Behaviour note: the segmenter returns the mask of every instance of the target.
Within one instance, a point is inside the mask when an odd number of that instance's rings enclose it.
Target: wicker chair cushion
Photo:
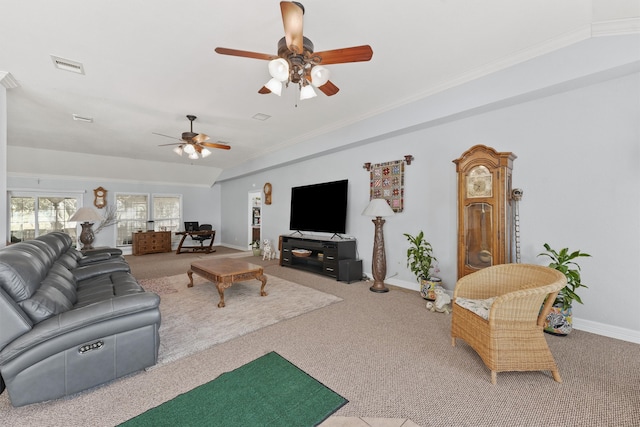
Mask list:
[[[470,299],[459,297],[455,297],[455,303],[460,306],[472,312],[486,320],[488,320],[489,312],[491,306],[496,298],[494,297],[486,299]]]

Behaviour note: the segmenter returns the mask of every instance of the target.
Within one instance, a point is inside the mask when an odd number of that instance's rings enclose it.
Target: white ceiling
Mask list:
[[[315,43],[316,51],[369,44],[374,52],[371,62],[331,65],[331,81],[342,90],[336,95],[297,102],[298,92],[292,85],[280,97],[256,93],[269,79],[266,61],[219,55],[213,51],[216,46],[273,54],[283,31],[278,1],[115,0],[111,1],[61,0],[36,0],[6,3],[0,15],[0,71],[9,72],[20,86],[7,92],[9,146],[28,147],[183,164],[191,163],[225,169],[390,109],[590,36],[593,21],[624,18],[635,1],[619,0],[548,0],[526,1],[502,0],[407,0],[399,2],[356,0],[305,0],[304,34]],[[169,147],[157,147],[172,141],[152,132],[177,136],[190,129],[186,114],[195,114],[194,131],[231,144],[231,150],[214,150],[213,156],[195,161],[176,156]],[[55,69],[50,54],[83,63],[85,76]],[[74,121],[71,114],[93,117],[94,123]],[[252,119],[257,112],[271,116],[266,122]]]

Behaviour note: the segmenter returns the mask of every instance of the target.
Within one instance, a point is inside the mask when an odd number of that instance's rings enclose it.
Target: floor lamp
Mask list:
[[[83,245],[82,250],[88,250],[93,249],[92,244],[95,238],[94,233],[92,229],[93,223],[104,220],[95,209],[88,207],[81,207],[67,222],[81,222],[82,230],[80,236],[80,241]]]
[[[373,286],[369,287],[371,291],[381,293],[390,291],[383,282],[386,276],[386,258],[384,244],[383,225],[386,221],[381,217],[391,216],[395,214],[385,199],[372,199],[361,215],[376,217],[372,221],[375,226],[374,244],[373,248],[372,267],[372,273],[374,281]]]

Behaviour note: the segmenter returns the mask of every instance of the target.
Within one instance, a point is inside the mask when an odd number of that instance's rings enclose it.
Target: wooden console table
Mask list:
[[[162,231],[158,232],[152,231],[148,231],[144,232],[135,232],[132,236],[132,255],[141,255],[153,253],[167,252],[171,252],[171,231]]]
[[[215,239],[215,230],[202,230],[200,231],[183,231],[174,233],[177,235],[182,235],[180,242],[176,251],[176,254],[201,251],[207,253],[215,252],[215,249],[211,248]],[[185,246],[184,242],[187,236],[196,236],[209,235],[210,233],[211,237],[209,244],[207,246],[201,245],[195,246]]]

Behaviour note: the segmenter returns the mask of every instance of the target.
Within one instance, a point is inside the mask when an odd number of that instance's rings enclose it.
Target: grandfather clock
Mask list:
[[[461,157],[453,161],[458,175],[458,278],[488,266],[512,262],[511,251],[513,232],[513,224],[511,190],[513,160],[517,158],[512,152],[498,152],[492,148],[482,145],[476,145],[463,153]]]

